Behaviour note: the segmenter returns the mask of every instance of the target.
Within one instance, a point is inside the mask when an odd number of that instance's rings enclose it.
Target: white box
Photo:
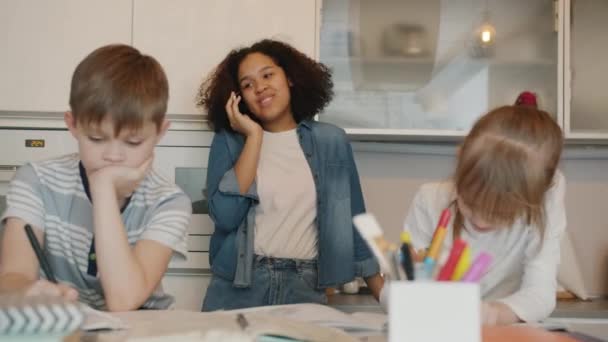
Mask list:
[[[394,281],[390,283],[390,290],[388,302],[389,318],[389,341],[421,341],[430,342],[439,341],[443,342],[448,341],[481,342],[481,327],[480,314],[481,306],[479,285],[475,283],[447,282],[416,282]]]

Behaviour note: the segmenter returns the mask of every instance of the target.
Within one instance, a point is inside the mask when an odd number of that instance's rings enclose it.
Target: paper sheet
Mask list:
[[[301,321],[310,323],[326,327],[338,328],[347,332],[355,332],[366,331],[381,332],[386,331],[387,323],[387,316],[383,314],[367,313],[360,313],[348,314],[325,305],[317,304],[296,304],[260,307],[238,310],[224,311],[224,313],[232,314],[240,312],[247,313],[256,313]]]
[[[126,324],[120,319],[108,313],[96,310],[82,303],[81,308],[85,315],[85,319],[81,328],[82,331],[109,330],[117,330],[128,329],[128,325]]]
[[[112,315],[127,323],[130,327],[126,333],[129,338],[147,338],[162,337],[166,340],[175,337],[179,340],[180,335],[190,332],[202,332],[202,341],[240,341],[236,338],[242,335],[247,335],[250,341],[267,341],[266,336],[283,338],[283,341],[295,340],[310,341],[355,342],[359,340],[339,329],[317,326],[306,322],[254,312],[242,313],[248,323],[244,325],[239,323],[237,312],[229,311],[210,312],[210,313],[174,310],[142,310],[138,311],[113,313]],[[200,335],[194,334],[183,337],[198,339]],[[152,340],[135,340],[141,342],[156,341]]]

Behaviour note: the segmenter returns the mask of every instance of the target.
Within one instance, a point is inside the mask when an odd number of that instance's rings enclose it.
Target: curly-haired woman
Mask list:
[[[312,120],[331,100],[333,96],[331,74],[327,68],[285,43],[271,40],[262,40],[248,47],[231,51],[201,86],[198,103],[207,110],[210,126],[215,132],[208,163],[207,188],[209,199],[209,213],[215,224],[210,246],[210,259],[213,276],[203,304],[203,311],[306,302],[327,303],[324,288],[337,286],[352,280],[357,276],[363,277],[376,298],[383,283],[378,266],[366,244],[353,226],[351,217],[365,210],[359,179],[350,144],[343,130],[332,125]]]

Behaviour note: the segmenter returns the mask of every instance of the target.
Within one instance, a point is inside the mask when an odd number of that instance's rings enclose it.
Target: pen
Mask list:
[[[462,281],[467,282],[475,282],[479,280],[482,276],[487,268],[490,264],[492,260],[492,256],[485,252],[481,252],[476,258],[468,272],[463,276]]]
[[[441,216],[436,228],[432,239],[431,244],[425,258],[426,259],[428,258],[436,260],[439,253],[440,247],[446,232],[445,231],[451,215],[449,208],[445,208],[442,212]]]
[[[244,315],[245,314],[239,313],[238,313],[236,317],[236,320],[241,330],[245,330],[248,326],[249,324],[247,320]]]
[[[458,262],[466,246],[467,245],[465,241],[461,239],[457,239],[454,243],[450,252],[449,257],[445,264],[441,269],[438,276],[437,281],[449,281],[452,277]]]
[[[471,264],[471,250],[469,246],[465,246],[464,250],[461,255],[459,260],[458,261],[455,269],[453,274],[452,275],[451,280],[454,281],[459,281],[468,270]]]
[[[451,215],[449,208],[443,210],[432,240],[431,245],[425,258],[424,263],[429,274],[429,276],[433,273],[433,269],[435,265],[436,259],[438,258],[440,249],[445,237],[447,233],[447,225],[450,219]]]
[[[401,239],[402,243],[401,248],[401,264],[407,278],[410,281],[415,279],[415,275],[414,270],[412,257],[410,252],[410,248],[411,238],[408,232],[401,232]]]
[[[40,245],[39,244],[31,226],[29,224],[25,224],[25,229],[27,236],[34,251],[41,267],[46,275],[48,280],[53,283],[57,283],[57,281],[48,262]]]

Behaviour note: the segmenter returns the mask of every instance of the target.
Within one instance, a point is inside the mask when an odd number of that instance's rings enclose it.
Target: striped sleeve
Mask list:
[[[171,248],[174,252],[172,256],[181,259],[186,259],[187,251],[187,245],[188,229],[190,222],[192,207],[191,202],[185,193],[179,192],[161,201],[159,205],[154,208],[146,225],[140,239],[153,240]]]
[[[10,184],[6,199],[6,209],[0,221],[3,227],[6,219],[11,217],[18,218],[32,225],[44,230],[44,224],[45,210],[42,198],[42,187],[34,168],[31,164],[26,164],[19,168]]]

